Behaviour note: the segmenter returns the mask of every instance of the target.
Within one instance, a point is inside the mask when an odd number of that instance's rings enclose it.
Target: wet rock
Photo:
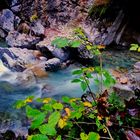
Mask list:
[[[60,69],[61,68],[61,64],[62,64],[60,60],[61,59],[55,58],[51,58],[53,59],[48,59],[50,60],[46,61],[46,63],[45,67],[46,71],[56,71]]]
[[[22,34],[16,31],[11,31],[10,33],[9,31],[7,38],[6,36],[6,41],[9,46],[13,47],[26,48],[31,49],[35,49],[35,46],[34,48],[35,44],[37,44],[40,40],[40,38],[38,37],[30,36],[26,34]]]
[[[44,26],[41,24],[41,20],[36,20],[38,21],[33,22],[31,26],[31,29],[36,36],[44,36],[45,30]]]
[[[8,9],[4,9],[4,11],[3,9],[1,13],[0,11],[0,26],[3,30],[7,31],[7,32],[15,30],[14,29],[14,22],[15,16],[12,11],[11,11]]]
[[[53,89],[53,87],[51,87],[51,86],[46,84],[45,86],[44,84],[41,90],[42,96],[41,97],[43,98],[48,96],[52,93]]]
[[[46,61],[42,62],[38,64],[34,65],[26,70],[26,72],[31,71],[35,77],[40,78],[42,78],[48,76],[48,72],[47,74],[45,67],[46,69]]]
[[[31,67],[31,66],[36,64],[40,62],[33,54],[33,51],[31,50],[16,48],[0,48],[0,58],[5,66],[12,70],[12,71],[16,71],[20,72],[25,70],[26,68]]]
[[[37,47],[37,49],[41,51],[43,55],[44,54],[46,57],[50,56],[51,57],[55,57],[60,59],[62,63],[63,62],[67,61],[70,57],[70,52],[66,49],[57,48],[53,46],[48,45],[45,40],[40,42],[36,45]]]

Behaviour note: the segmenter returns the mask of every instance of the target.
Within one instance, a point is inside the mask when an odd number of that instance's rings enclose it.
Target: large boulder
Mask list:
[[[39,63],[40,62],[39,59],[36,58],[33,54],[33,50],[29,50],[25,49],[16,48],[12,47],[14,48],[0,48],[0,58],[5,66],[12,70],[12,71],[16,71],[21,72],[30,67]]]
[[[70,53],[67,49],[63,49],[48,45],[48,42],[47,44],[45,40],[40,42],[36,45],[36,46],[39,51],[43,53],[41,54],[44,54],[47,58],[47,56],[59,58],[61,61],[62,62],[63,62],[67,61],[70,57]]]
[[[25,48],[32,49],[36,49],[34,48],[35,44],[37,44],[40,40],[40,38],[38,37],[31,36],[23,33],[23,34],[20,33],[16,31],[12,31],[10,32],[9,33],[7,37],[6,36],[6,41],[9,46],[14,47]]]
[[[4,30],[8,32],[14,30],[14,22],[15,16],[12,11],[9,10],[9,9],[5,9],[1,11],[0,14],[0,27]]]

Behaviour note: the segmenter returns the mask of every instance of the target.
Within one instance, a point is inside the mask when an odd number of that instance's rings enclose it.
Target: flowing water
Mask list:
[[[37,83],[33,82],[34,83],[30,82],[28,84],[24,85],[25,84],[19,86],[19,82],[17,78],[18,74],[20,73],[14,73],[9,70],[5,67],[3,65],[1,61],[0,62],[0,114],[0,132],[4,131],[7,129],[11,129],[15,131],[17,133],[23,135],[27,134],[28,122],[25,116],[24,111],[20,110],[13,109],[13,105],[17,100],[24,99],[30,95],[34,95],[36,97],[52,97],[58,99],[59,99],[64,95],[70,96],[73,97],[80,97],[82,94],[82,90],[80,89],[80,85],[71,83],[71,80],[75,78],[72,74],[73,70],[78,68],[80,64],[75,64],[70,66],[66,69],[55,72],[49,72],[47,77],[41,79],[37,79]],[[137,56],[133,53],[128,52],[130,51],[107,51],[103,53],[104,60],[103,63],[105,67],[110,69],[111,68],[115,69],[120,67],[123,68],[130,69],[136,61],[140,60],[140,56]],[[96,92],[97,90],[97,86],[93,85],[92,86],[92,90]],[[0,41],[0,46],[6,47],[6,45],[4,42]]]

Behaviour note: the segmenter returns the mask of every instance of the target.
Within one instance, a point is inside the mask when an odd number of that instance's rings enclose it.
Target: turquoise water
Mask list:
[[[13,73],[2,65],[1,61],[0,63],[0,115],[0,131],[3,131],[7,129],[11,129],[15,131],[16,133],[25,134],[27,133],[28,122],[25,117],[24,111],[20,110],[15,110],[13,107],[13,103],[20,99],[24,99],[30,95],[34,95],[36,97],[52,97],[58,99],[59,99],[64,95],[70,96],[73,97],[80,97],[83,93],[81,89],[79,84],[75,84],[71,83],[71,80],[75,78],[72,74],[72,71],[76,69],[81,65],[77,64],[72,65],[65,69],[55,72],[49,72],[47,77],[41,79],[37,79],[37,82],[28,81],[28,84],[25,85],[19,84],[18,78],[17,80],[18,73]],[[120,68],[131,69],[134,63],[140,60],[140,56],[139,54],[131,53],[128,51],[105,51],[107,52],[103,52],[103,59],[104,57],[103,63],[104,67],[110,69],[116,69]],[[95,92],[98,90],[96,85],[93,84],[92,87],[93,91]],[[0,41],[0,46],[6,47],[5,43]],[[22,73],[19,74],[22,76]]]

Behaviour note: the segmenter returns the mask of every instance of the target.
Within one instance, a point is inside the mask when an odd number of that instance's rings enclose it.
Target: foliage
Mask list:
[[[33,22],[37,20],[38,18],[39,17],[35,14],[30,17],[30,22]]]
[[[134,124],[132,121],[135,117],[128,111],[127,104],[130,104],[131,101],[127,103],[122,102],[120,103],[119,97],[114,93],[110,93],[110,95],[106,89],[103,94],[93,100],[89,100],[87,99],[83,101],[82,98],[71,98],[66,96],[62,97],[62,102],[58,101],[51,98],[37,99],[32,99],[33,103],[27,102],[28,98],[23,101],[17,103],[17,108],[24,102],[23,107],[25,107],[27,116],[31,122],[30,130],[31,128],[33,133],[28,136],[28,140],[59,140],[66,139],[70,140],[75,139],[80,140],[78,139],[85,140],[99,140],[100,138],[111,139],[113,140],[111,133],[113,134],[114,138],[118,136],[118,130],[124,129],[128,129],[128,128],[137,126],[139,121],[137,119]],[[37,107],[33,106],[35,102],[41,104]],[[115,135],[114,131],[117,131]],[[119,140],[121,136],[120,134]],[[125,127],[122,126],[125,125]]]
[[[81,44],[80,40],[73,40],[63,37],[57,37],[56,39],[52,41],[52,45],[57,46],[59,48],[63,48],[69,46],[75,48],[80,46]]]
[[[130,51],[135,51],[140,52],[140,46],[137,44],[131,44]]]

